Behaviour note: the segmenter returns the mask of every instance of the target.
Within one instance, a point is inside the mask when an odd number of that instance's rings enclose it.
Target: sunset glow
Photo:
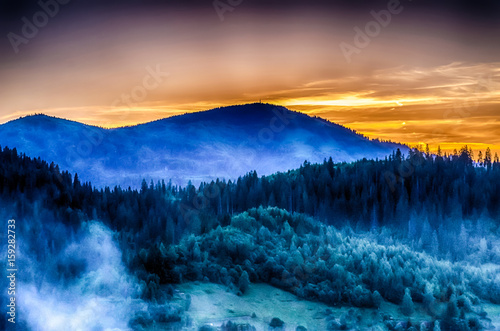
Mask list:
[[[438,144],[446,151],[466,145],[482,150],[488,146],[500,152],[500,47],[497,41],[499,29],[498,20],[481,17],[481,24],[461,11],[449,12],[430,11],[424,6],[402,1],[404,10],[391,18],[390,24],[347,61],[339,46],[342,42],[353,43],[354,27],[362,27],[373,18],[369,12],[383,10],[388,4],[372,2],[360,9],[323,4],[316,6],[272,6],[268,8],[244,3],[221,21],[210,4],[182,7],[170,5],[151,8],[119,8],[109,17],[99,9],[80,16],[73,7],[65,8],[27,44],[20,45],[16,54],[7,38],[2,42],[3,56],[0,66],[0,123],[30,114],[42,113],[109,128],[133,125],[179,114],[235,104],[262,102],[277,104],[344,125],[368,136],[411,144],[426,142],[435,150]],[[19,33],[22,21],[13,19],[7,29]],[[87,24],[90,16],[94,23]]]

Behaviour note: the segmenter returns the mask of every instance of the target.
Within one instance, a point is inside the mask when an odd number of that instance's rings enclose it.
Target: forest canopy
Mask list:
[[[500,162],[490,155],[474,163],[471,151],[465,147],[453,155],[431,155],[415,149],[405,156],[399,150],[382,160],[362,160],[351,163],[334,163],[331,158],[320,164],[305,163],[298,169],[263,177],[252,171],[234,181],[218,180],[194,186],[180,187],[164,181],[155,183],[143,181],[140,190],[117,188],[98,188],[38,158],[34,159],[9,148],[0,151],[0,195],[6,217],[20,219],[24,240],[29,241],[31,254],[43,260],[42,256],[53,254],[87,222],[98,219],[112,230],[120,247],[124,264],[141,281],[142,299],[159,303],[168,301],[173,292],[160,289],[165,285],[191,280],[209,281],[222,284],[243,295],[251,282],[265,282],[289,291],[305,299],[321,301],[331,305],[349,305],[357,307],[378,307],[382,299],[401,305],[405,315],[413,314],[413,301],[424,305],[429,315],[441,320],[441,327],[467,325],[472,306],[483,300],[500,303],[500,278],[497,273],[471,266],[483,263],[500,264],[500,252],[498,243],[500,196]],[[82,272],[86,267],[77,264],[56,276],[68,280]],[[46,240],[40,240],[39,233],[45,234]]]

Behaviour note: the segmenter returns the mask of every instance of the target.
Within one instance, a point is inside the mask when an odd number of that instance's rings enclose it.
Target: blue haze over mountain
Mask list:
[[[28,116],[0,125],[0,146],[14,148],[20,152],[58,164],[60,168],[78,174],[82,181],[91,181],[94,186],[115,185],[138,187],[143,179],[156,181],[160,179],[171,180],[175,184],[185,185],[190,179],[194,183],[218,178],[233,179],[255,169],[260,176],[297,168],[306,160],[310,162],[320,162],[331,156],[335,162],[352,161],[363,158],[383,158],[399,147],[404,153],[408,147],[399,144],[372,141],[342,126],[277,106],[265,104],[248,104],[250,105],[233,106],[177,116],[135,126],[112,129],[105,129],[67,120],[41,115]]]

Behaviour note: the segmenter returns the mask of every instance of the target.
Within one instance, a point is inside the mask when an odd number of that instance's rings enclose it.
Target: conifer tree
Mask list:
[[[409,288],[407,288],[406,287],[405,292],[401,306],[401,311],[404,315],[409,316],[413,314],[414,310],[414,305],[412,300],[411,293]]]
[[[488,171],[491,167],[491,164],[492,160],[491,151],[489,147],[486,150],[484,158],[484,164],[488,169]]]

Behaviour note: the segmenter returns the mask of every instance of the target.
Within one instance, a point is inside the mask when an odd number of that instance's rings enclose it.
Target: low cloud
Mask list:
[[[134,312],[147,309],[147,304],[138,298],[140,288],[137,282],[127,271],[121,260],[121,253],[113,239],[112,232],[99,222],[92,222],[84,225],[75,235],[76,241],[68,240],[68,244],[52,259],[50,268],[58,268],[59,280],[55,281],[46,276],[48,265],[32,260],[24,265],[31,265],[31,275],[25,275],[20,283],[17,298],[19,305],[21,319],[33,330],[129,330],[128,323]],[[36,281],[42,277],[43,281]]]

